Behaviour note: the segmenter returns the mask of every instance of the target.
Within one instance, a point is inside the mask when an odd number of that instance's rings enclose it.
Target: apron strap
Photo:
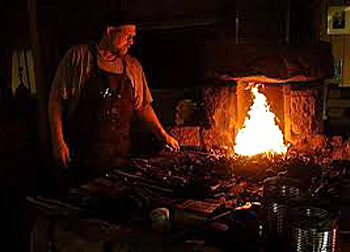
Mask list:
[[[89,77],[94,74],[98,73],[98,74],[101,78],[103,88],[109,88],[108,83],[109,83],[107,79],[105,74],[102,73],[104,72],[100,70],[97,64],[97,56],[98,52],[97,45],[96,43],[89,43],[88,46],[88,48],[92,56],[92,60],[93,64],[91,68],[90,75]],[[121,82],[120,84],[115,91],[117,94],[121,94],[121,90],[124,85],[125,81],[124,79],[125,77],[128,78],[127,74],[126,73],[126,62],[125,57],[121,57],[123,66],[123,70],[121,74],[122,76]]]

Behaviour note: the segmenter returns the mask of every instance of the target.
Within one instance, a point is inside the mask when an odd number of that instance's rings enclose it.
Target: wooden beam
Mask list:
[[[344,35],[332,35],[331,39],[332,47],[332,53],[334,58],[334,62],[340,69],[340,80],[338,80],[336,79],[337,77],[335,75],[335,81],[336,81],[338,85],[344,86],[344,62],[346,59],[345,60],[344,47],[344,41],[345,43]]]
[[[40,152],[44,162],[48,161],[49,153],[49,138],[48,111],[48,86],[43,65],[43,47],[40,42],[41,34],[42,36],[38,23],[37,0],[28,0],[29,22],[29,36],[31,48],[33,56],[35,76],[36,83],[37,97],[37,108],[38,112],[39,132],[38,134],[40,138]]]

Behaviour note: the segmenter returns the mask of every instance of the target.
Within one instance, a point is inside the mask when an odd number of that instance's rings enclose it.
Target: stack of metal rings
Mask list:
[[[332,217],[331,213],[323,209],[307,206],[303,206],[301,207],[296,207],[290,210],[288,217],[290,221],[290,251],[295,252],[334,252],[338,251],[338,231],[336,218]]]
[[[263,206],[264,210],[264,220],[263,224],[265,237],[270,241],[282,238],[288,238],[288,226],[287,219],[288,209],[297,205],[298,200],[300,199],[303,194],[298,184],[295,180],[283,177],[272,177],[265,181],[264,188],[264,202]]]

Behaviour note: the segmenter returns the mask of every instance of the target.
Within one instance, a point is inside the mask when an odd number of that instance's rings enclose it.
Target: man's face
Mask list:
[[[134,38],[136,35],[136,26],[134,25],[121,25],[123,26],[113,27],[111,26],[107,27],[107,34],[109,37],[113,47],[113,50],[115,50],[115,52],[122,54],[120,55],[125,55],[132,44],[134,44]]]

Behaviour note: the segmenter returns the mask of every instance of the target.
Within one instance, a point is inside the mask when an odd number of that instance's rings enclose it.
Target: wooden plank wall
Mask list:
[[[327,41],[331,43],[332,47],[332,51],[334,62],[335,64],[340,63],[341,65],[341,71],[339,80],[335,77],[331,81],[332,84],[337,84],[341,87],[350,87],[350,34],[340,35],[331,35],[327,34],[328,13],[328,9],[330,6],[337,5],[349,4],[348,2],[344,1],[324,0],[320,0],[320,15],[321,19],[320,26],[320,40]]]
[[[350,35],[330,35],[331,37],[332,51],[335,63],[339,62],[341,65],[340,80],[338,84],[343,87],[349,87],[350,85]],[[337,82],[336,79],[335,82]]]

